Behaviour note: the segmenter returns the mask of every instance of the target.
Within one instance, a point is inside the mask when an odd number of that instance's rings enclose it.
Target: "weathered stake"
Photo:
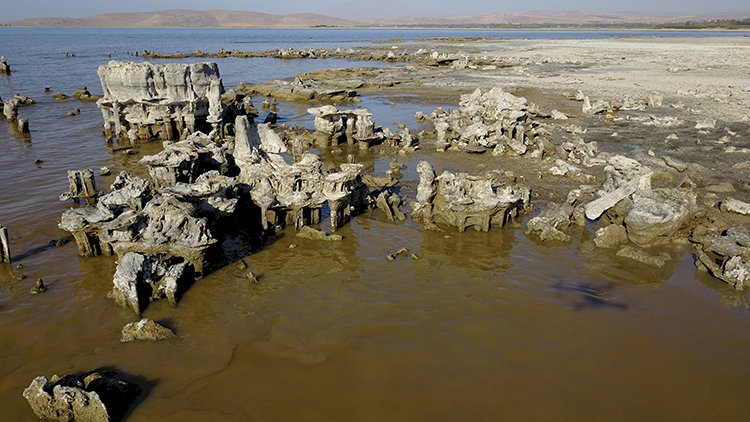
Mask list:
[[[0,225],[0,262],[4,262],[11,263],[10,244],[9,245],[8,231],[5,226]]]

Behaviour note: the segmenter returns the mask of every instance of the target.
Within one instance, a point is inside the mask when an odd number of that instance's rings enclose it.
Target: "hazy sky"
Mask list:
[[[536,0],[528,2],[501,0],[476,0],[468,1],[446,0],[274,0],[254,1],[232,0],[34,0],[17,1],[12,0],[0,0],[0,21],[12,20],[33,17],[85,17],[109,12],[150,11],[169,9],[218,9],[245,10],[278,14],[302,12],[312,12],[353,19],[363,19],[381,17],[415,16],[468,15],[539,10],[581,10],[599,12],[630,12],[684,14],[718,13],[741,11],[750,11],[750,2],[746,0],[585,0]]]

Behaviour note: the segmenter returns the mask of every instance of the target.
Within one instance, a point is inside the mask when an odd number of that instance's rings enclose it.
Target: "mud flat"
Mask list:
[[[133,418],[365,418],[380,415],[410,419],[568,416],[593,419],[607,414],[739,418],[748,416],[744,393],[750,369],[741,359],[749,345],[746,289],[750,286],[750,123],[746,113],[750,104],[750,38],[535,41],[436,40],[333,51],[285,52],[288,60],[336,58],[389,61],[397,66],[319,71],[282,81],[225,90],[214,64],[109,64],[100,70],[104,94],[99,103],[114,159],[98,181],[85,158],[71,174],[67,196],[86,203],[55,207],[72,239],[42,256],[18,254],[6,265],[8,294],[0,296],[0,311],[18,321],[35,321],[43,304],[64,322],[40,324],[37,330],[56,347],[41,352],[24,326],[0,325],[9,338],[0,397],[9,399],[11,415],[31,415],[19,393],[32,381],[33,401],[58,399],[42,394],[57,382],[35,377],[56,372],[81,374],[76,395],[89,397],[88,371],[106,365],[137,377],[142,394],[124,407]],[[426,107],[391,129],[355,101],[374,96],[442,101],[453,107]],[[283,108],[271,113],[275,100],[296,103],[312,118],[311,128],[285,123]],[[44,265],[63,267],[79,253],[80,279],[74,287],[48,273]],[[163,341],[120,343],[127,329],[148,323]],[[33,301],[19,293],[37,276],[52,281]]]

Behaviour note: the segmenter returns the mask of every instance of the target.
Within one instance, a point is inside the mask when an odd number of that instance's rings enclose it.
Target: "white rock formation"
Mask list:
[[[105,137],[134,138],[148,140],[171,140],[186,136],[198,130],[202,130],[207,133],[213,129],[218,129],[222,120],[221,96],[224,90],[216,63],[171,64],[157,65],[146,62],[140,63],[111,61],[107,64],[99,66],[98,72],[104,95],[97,103],[103,114]]]

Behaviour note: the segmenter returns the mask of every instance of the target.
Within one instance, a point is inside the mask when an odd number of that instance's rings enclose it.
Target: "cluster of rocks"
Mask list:
[[[651,92],[645,100],[637,99],[626,96],[620,101],[615,102],[611,102],[603,100],[597,100],[592,103],[589,97],[580,90],[570,98],[582,102],[581,110],[584,116],[590,117],[599,114],[610,114],[618,110],[629,111],[637,110],[642,112],[648,108],[657,108],[663,106],[663,94],[659,92]]]
[[[690,241],[695,245],[697,260],[696,265],[700,269],[708,272],[738,290],[750,288],[750,233],[750,204],[730,197],[720,203],[718,207],[713,207],[703,211],[699,217],[699,223],[691,230]]]
[[[636,160],[618,155],[609,157],[604,168],[605,180],[597,191],[586,185],[571,192],[566,202],[559,204],[550,204],[527,223],[526,233],[542,241],[570,242],[568,229],[571,224],[582,226],[586,224],[586,220],[594,221],[598,228],[592,241],[597,247],[617,250],[617,256],[629,258],[651,265],[662,266],[671,259],[668,254],[648,252],[654,248],[685,240],[697,211],[696,194],[691,187],[665,188],[651,188],[653,170]]]
[[[113,370],[99,369],[90,372],[62,377],[54,375],[50,380],[43,376],[35,378],[23,392],[23,397],[27,400],[35,414],[42,419],[60,421],[100,421],[121,420],[126,414],[133,403],[140,396],[142,389],[137,385],[124,379],[123,375]]]
[[[440,108],[428,116],[423,113],[417,113],[417,120],[426,118],[433,122],[436,132],[436,150],[441,151],[452,148],[474,153],[482,153],[491,149],[495,155],[509,153],[519,155],[529,154],[539,158],[543,156],[546,144],[539,130],[539,124],[532,114],[527,100],[504,91],[498,86],[484,93],[478,89],[471,94],[461,96],[459,107],[455,110],[446,112]]]
[[[462,232],[469,228],[479,231],[489,231],[492,226],[503,227],[528,208],[530,204],[530,190],[526,187],[513,184],[495,175],[489,175],[482,177],[462,173],[456,174],[446,171],[437,176],[432,166],[427,161],[421,161],[417,168],[420,178],[417,193],[416,201],[413,205],[412,219],[421,222],[429,229],[435,229],[442,225],[455,227]]]
[[[0,96],[0,109],[2,109],[2,114],[0,116],[15,124],[19,133],[26,135],[30,133],[28,119],[18,118],[18,109],[23,106],[35,104],[35,100],[27,96],[17,94],[12,98],[4,101]]]
[[[365,209],[368,202],[368,187],[362,182],[363,164],[342,164],[340,171],[324,175],[318,155],[306,154],[296,163],[288,164],[282,155],[287,148],[268,125],[250,124],[247,116],[238,116],[235,123],[236,133],[233,139],[223,139],[197,132],[180,142],[166,142],[163,152],[140,160],[149,167],[150,181],[123,172],[116,178],[109,193],[99,196],[93,204],[64,211],[59,226],[73,235],[82,256],[117,255],[119,259],[112,294],[117,303],[139,314],[151,300],[165,297],[175,305],[183,287],[205,271],[208,251],[222,248],[219,241],[222,234],[240,227],[247,227],[262,236],[268,231],[289,224],[299,228],[320,223],[323,205],[327,205],[331,213],[331,229],[335,230],[350,216]]]

